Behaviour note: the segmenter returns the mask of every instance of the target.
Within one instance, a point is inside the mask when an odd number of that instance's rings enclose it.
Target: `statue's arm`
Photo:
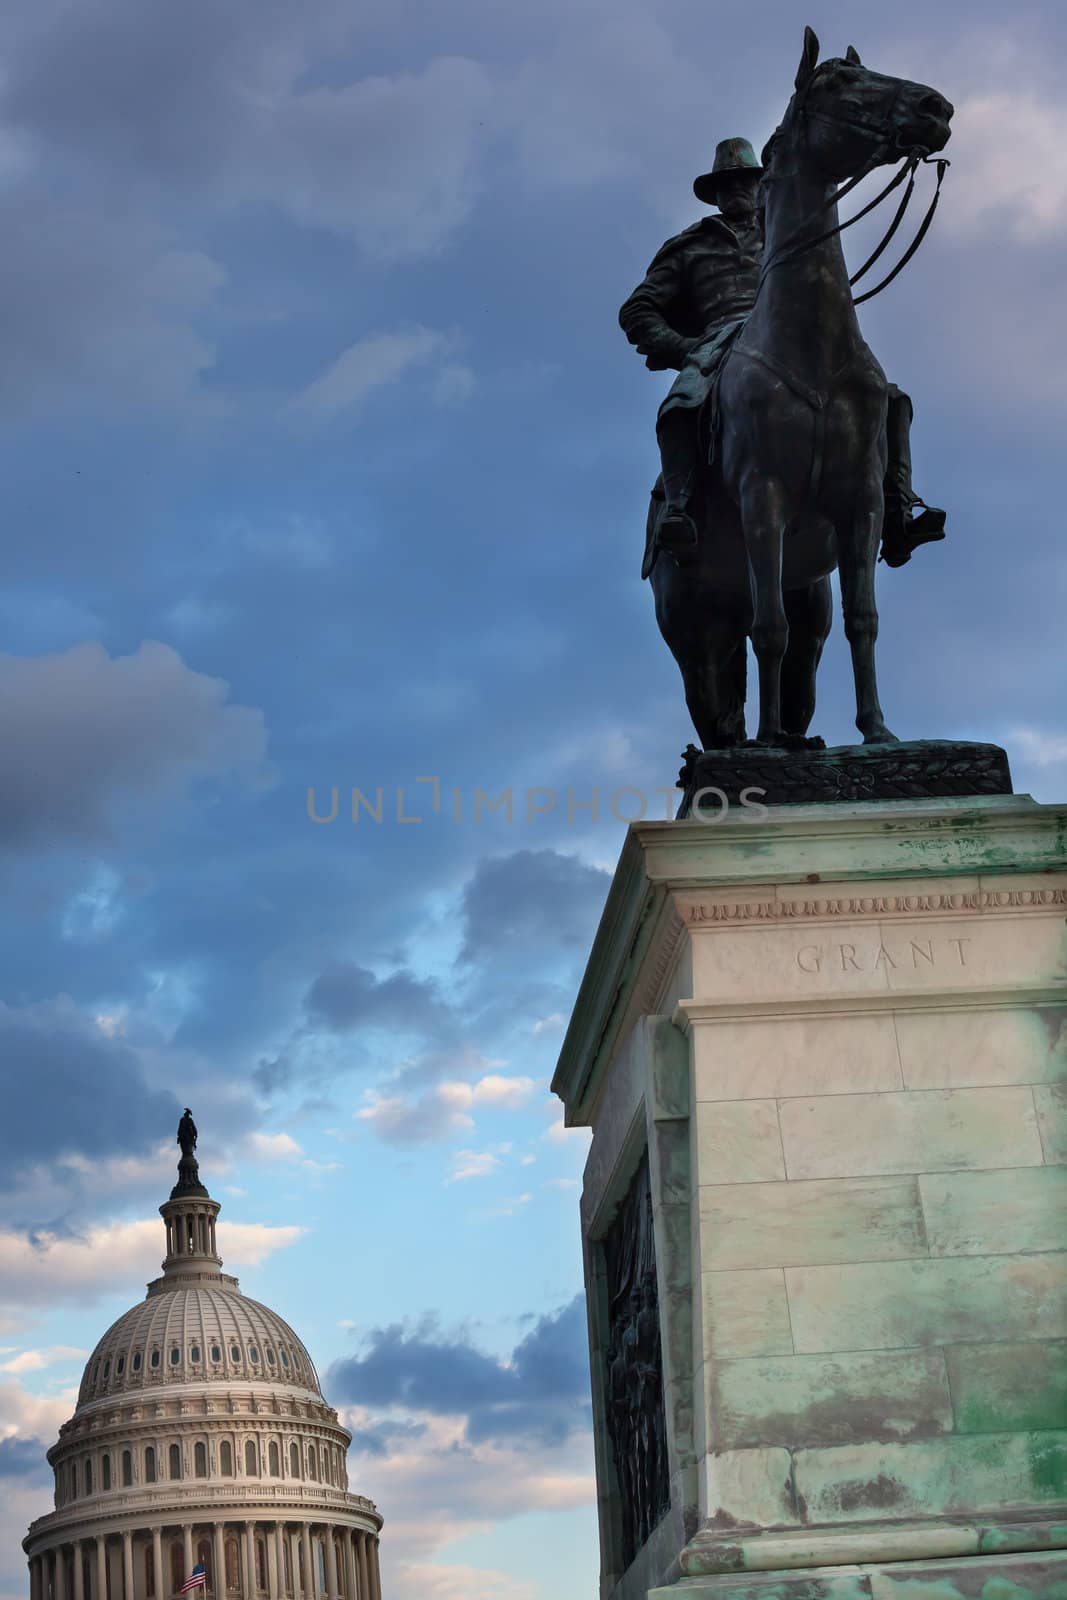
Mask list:
[[[679,333],[670,319],[681,300],[683,288],[683,267],[680,251],[674,250],[657,257],[645,278],[625,302],[619,311],[619,322],[628,339],[645,358],[650,370],[681,369],[695,341]]]

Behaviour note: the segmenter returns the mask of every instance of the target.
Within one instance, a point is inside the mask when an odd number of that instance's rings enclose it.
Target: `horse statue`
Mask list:
[[[816,672],[832,617],[830,573],[839,566],[845,631],[852,653],[858,728],[865,744],[897,742],[884,721],[877,690],[875,568],[882,525],[888,380],[860,333],[837,220],[837,200],[871,171],[903,160],[913,164],[946,146],[954,107],[932,87],[868,70],[855,52],[819,63],[819,39],[807,28],[793,96],[764,154],[765,240],[757,298],[721,367],[710,416],[703,421],[715,463],[703,473],[692,506],[700,538],[685,562],[660,558],[651,573],[658,626],[681,669],[690,715],[706,750],[745,743],[747,640],[752,640],[760,680],[757,745],[803,749],[823,743],[806,737],[814,713]],[[654,496],[649,515],[650,534],[663,505]]]

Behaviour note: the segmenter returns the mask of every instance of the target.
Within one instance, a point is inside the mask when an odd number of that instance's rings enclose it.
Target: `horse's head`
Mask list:
[[[857,52],[849,45],[846,56],[819,62],[819,40],[808,26],[789,116],[803,135],[808,151],[829,180],[841,181],[864,168],[887,164],[916,149],[928,154],[942,150],[949,139],[953,106],[943,95],[926,85],[873,72],[863,65]]]

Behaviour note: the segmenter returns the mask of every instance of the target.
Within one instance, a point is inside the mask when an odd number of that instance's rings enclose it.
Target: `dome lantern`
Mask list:
[[[162,1264],[164,1276],[161,1286],[170,1287],[174,1280],[195,1281],[221,1277],[222,1262],[217,1250],[216,1235],[216,1219],[221,1208],[201,1182],[195,1151],[198,1134],[190,1109],[186,1107],[178,1129],[177,1141],[181,1149],[181,1158],[178,1164],[178,1181],[167,1200],[159,1209],[166,1228],[166,1256]]]

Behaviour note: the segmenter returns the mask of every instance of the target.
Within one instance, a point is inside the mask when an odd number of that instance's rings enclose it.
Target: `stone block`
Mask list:
[[[1067,1430],[1067,1340],[1047,1343],[965,1344],[944,1351],[952,1394],[956,1429],[961,1433],[975,1433],[1053,1429]]]
[[[952,1343],[1045,1340],[1060,1338],[1067,1323],[1067,1253],[1028,1256],[960,1257],[784,1269],[788,1300],[788,1314],[797,1353],[890,1349]]]
[[[835,1015],[814,1017],[800,1016],[693,1024],[694,1089],[697,1101],[733,1100],[894,1090],[904,1088],[892,1015]]]
[[[1061,1164],[1067,1163],[1067,1084],[1036,1086],[1033,1091],[1045,1162]]]
[[[862,913],[882,902],[899,905],[899,897],[856,894],[857,885],[825,885],[826,898],[812,896],[807,904],[845,907],[857,914],[795,917],[783,910],[781,921],[692,924],[694,1000],[736,1004],[849,997],[924,994],[1044,988],[1063,984],[1067,942],[1061,904],[1010,914],[983,914],[979,907],[967,908],[967,894],[941,891],[946,911],[914,918]],[[798,903],[792,894],[782,892],[792,908]]]
[[[784,1277],[782,1269],[712,1272],[702,1274],[702,1312],[704,1360],[714,1357],[792,1354],[793,1345]]]
[[[689,1053],[685,1036],[671,1021],[670,1016],[657,1015],[644,1018],[645,1040],[645,1054],[648,1065],[650,1103],[654,1120],[683,1119],[689,1116]]]
[[[1067,1554],[1059,1552],[1049,1554],[907,1563],[871,1570],[869,1575],[871,1600],[1067,1600]]]
[[[943,1434],[952,1430],[953,1414],[943,1355],[940,1350],[916,1350],[908,1352],[729,1360],[710,1363],[706,1369],[716,1446],[735,1449],[752,1446],[808,1447],[878,1439],[906,1439]]]
[[[710,1186],[699,1189],[701,1264],[705,1271],[917,1257],[927,1253],[917,1178],[907,1177],[826,1180]]]
[[[984,1172],[933,1173],[918,1178],[930,1251],[932,1255],[1017,1253],[1055,1251],[1067,1241],[1067,1166],[1045,1166]]]
[[[1050,1005],[1029,1007],[983,1008],[969,1013],[961,1010],[897,1013],[895,1021],[904,1086],[915,1090],[1061,1081],[1067,1079],[1067,1006]]]
[[[790,1179],[916,1172],[962,1168],[997,1168],[1040,1164],[1042,1157],[1031,1090],[1026,1085],[955,1090],[909,1091],[873,1095],[843,1095],[780,1101],[780,1122],[787,1171]]]
[[[954,1436],[897,1443],[866,1443],[795,1451],[793,1458],[797,1494],[809,1522],[862,1522],[945,1515],[977,1515],[1009,1506],[1038,1508],[1067,1500],[1067,1431]]]
[[[695,1179],[699,1183],[741,1184],[786,1178],[775,1100],[748,1100],[735,1102],[698,1103],[696,1110],[697,1157]]]
[[[702,1503],[704,1514],[710,1521],[728,1527],[743,1523],[760,1528],[793,1523],[797,1520],[792,1486],[790,1453],[786,1450],[769,1448],[717,1451],[706,1454],[701,1464],[703,1479]]]
[[[1025,1554],[957,1556],[945,1558],[749,1571],[710,1577],[683,1578],[670,1586],[648,1589],[647,1600],[1067,1600],[1067,1552],[1054,1550]]]
[[[668,1122],[652,1122],[649,1131],[650,1160],[652,1165],[652,1186],[654,1203],[689,1205],[692,1196],[691,1161],[688,1122],[672,1120]]]

